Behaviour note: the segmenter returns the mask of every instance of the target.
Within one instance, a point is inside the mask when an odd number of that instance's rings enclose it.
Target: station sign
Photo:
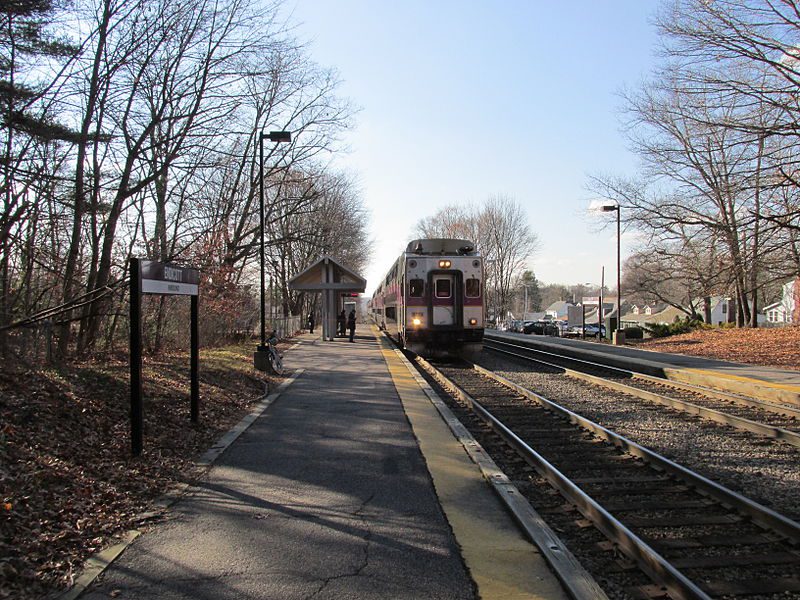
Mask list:
[[[200,270],[159,262],[146,260],[139,260],[141,283],[141,294],[181,295],[197,296],[199,292]]]
[[[585,306],[598,306],[600,300],[598,296],[593,296],[589,297],[583,297],[582,300],[582,304]]]
[[[190,314],[190,417],[192,423],[199,422],[200,399],[199,394],[199,318],[198,313],[200,270],[136,258],[130,258],[129,302],[130,348],[131,449],[133,457],[140,455],[143,449],[144,415],[142,380],[142,295],[148,294],[189,296],[191,301]]]

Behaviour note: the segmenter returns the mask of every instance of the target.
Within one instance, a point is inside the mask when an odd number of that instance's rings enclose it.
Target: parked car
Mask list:
[[[580,325],[576,325],[569,328],[569,335],[576,336],[580,336],[585,333],[585,337],[597,337],[599,331],[602,338],[605,337],[606,331],[604,325],[599,326],[595,323],[587,323],[584,328]]]
[[[538,321],[527,321],[522,333],[531,334],[557,336],[559,335],[559,330],[557,325],[553,321],[542,320]]]

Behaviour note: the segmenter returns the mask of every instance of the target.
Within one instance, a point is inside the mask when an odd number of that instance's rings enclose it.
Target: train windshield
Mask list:
[[[465,282],[465,292],[467,297],[480,297],[480,280],[476,278],[468,278]]]
[[[424,289],[424,280],[420,279],[410,279],[409,282],[409,297],[422,297]]]
[[[437,298],[449,298],[451,295],[451,279],[436,279],[436,287],[435,294]]]

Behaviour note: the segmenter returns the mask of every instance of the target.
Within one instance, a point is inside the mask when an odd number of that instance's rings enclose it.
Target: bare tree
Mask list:
[[[317,66],[277,18],[280,5],[252,0],[193,1],[81,0],[64,5],[70,10],[51,30],[69,37],[75,46],[47,40],[48,50],[65,52],[67,62],[34,61],[24,67],[41,75],[43,85],[5,102],[5,125],[17,117],[15,128],[4,129],[4,201],[0,224],[0,331],[55,318],[62,326],[58,344],[65,355],[73,337],[70,323],[79,319],[78,350],[95,348],[105,326],[107,343],[117,329],[129,256],[136,254],[163,261],[193,262],[213,274],[215,295],[229,294],[234,304],[219,306],[245,306],[252,287],[253,263],[259,251],[258,143],[261,132],[275,128],[292,130],[295,142],[288,145],[267,145],[266,176],[268,214],[264,225],[276,236],[267,245],[288,252],[275,273],[287,273],[295,246],[317,235],[293,228],[281,235],[279,229],[297,216],[298,223],[322,212],[336,186],[346,187],[337,175],[329,178],[339,183],[321,186],[328,157],[354,113],[348,101],[336,97],[337,73]],[[361,209],[352,190],[341,193],[342,211],[351,206],[359,224],[350,233],[354,255],[365,255]],[[18,3],[11,3],[0,36],[13,31],[11,21],[23,22]],[[157,309],[155,348],[160,344],[166,302]],[[50,10],[50,2],[37,0],[29,6],[38,19]],[[15,75],[21,61],[5,56],[0,67]],[[13,54],[17,40],[12,36],[0,41]],[[57,113],[74,131],[51,118]],[[340,250],[334,235],[329,251]],[[29,40],[35,26],[27,22]],[[22,311],[15,322],[11,310]]]
[[[513,281],[524,271],[528,260],[537,249],[538,241],[527,222],[527,216],[517,202],[508,196],[495,195],[490,197],[479,207],[452,205],[444,207],[432,216],[420,220],[415,227],[415,234],[421,237],[455,237],[468,239],[474,242],[484,258],[486,272],[487,306],[495,309],[500,316],[509,310],[512,298]]]

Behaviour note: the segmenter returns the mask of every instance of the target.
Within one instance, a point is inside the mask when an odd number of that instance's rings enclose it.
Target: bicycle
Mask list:
[[[278,339],[276,335],[276,331],[271,332],[267,341],[268,354],[267,356],[270,369],[277,375],[283,375],[284,369],[282,358],[278,351],[276,346]]]

